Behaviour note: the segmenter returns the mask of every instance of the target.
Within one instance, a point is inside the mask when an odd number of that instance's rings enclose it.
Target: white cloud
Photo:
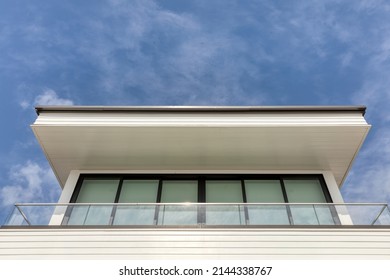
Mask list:
[[[367,106],[366,118],[373,126],[367,139],[352,169],[342,190],[347,201],[382,202],[386,202],[390,203],[390,184],[388,183],[390,179],[390,117],[388,108],[390,103],[390,81],[389,77],[390,67],[390,23],[386,10],[390,7],[386,7],[382,1],[370,0],[362,1],[355,8],[361,14],[366,16],[370,15],[372,19],[363,26],[363,31],[359,32],[353,46],[351,45],[347,54],[341,59],[342,65],[349,65],[357,62],[356,57],[367,59],[359,63],[361,71],[361,84],[359,89],[351,95],[350,100],[352,104],[362,104]],[[350,57],[356,59],[351,61]]]
[[[0,201],[2,206],[8,206],[16,203],[20,203],[44,201],[51,201],[56,200],[60,192],[60,189],[57,182],[53,173],[50,167],[43,167],[36,163],[28,160],[25,164],[13,166],[10,171],[9,180],[12,183],[0,188]]]
[[[72,100],[68,99],[64,99],[59,97],[55,91],[51,89],[46,89],[44,92],[36,97],[34,103],[37,105],[72,105],[74,104]]]
[[[390,203],[390,130],[388,127],[388,120],[385,120],[383,125],[378,120],[376,123],[376,127],[373,127],[367,140],[352,169],[342,190],[342,192],[346,200],[350,202],[368,202],[372,203],[377,202],[383,203],[384,202]],[[375,106],[370,109],[375,111]],[[379,113],[380,117],[383,113]]]
[[[59,97],[57,93],[54,90],[50,89],[45,89],[42,93],[35,97],[35,98],[32,102],[31,93],[31,89],[24,87],[23,86],[20,94],[21,96],[21,100],[19,103],[22,109],[26,109],[32,107],[30,106],[43,105],[60,105],[69,106],[74,105],[74,102],[70,99],[63,98]],[[28,98],[27,95],[31,95]]]
[[[26,100],[22,100],[19,104],[23,109],[26,109],[30,107],[30,103]]]

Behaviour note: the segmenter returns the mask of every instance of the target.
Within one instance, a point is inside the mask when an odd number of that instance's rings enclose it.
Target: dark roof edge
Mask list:
[[[337,111],[360,112],[364,116],[366,110],[366,106],[36,106],[35,109],[38,116],[42,112],[332,112]]]

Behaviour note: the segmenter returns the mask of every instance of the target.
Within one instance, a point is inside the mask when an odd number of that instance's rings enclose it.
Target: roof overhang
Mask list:
[[[62,187],[71,170],[178,170],[234,170],[251,171],[300,170],[304,171],[317,170],[332,171],[340,187],[370,128],[364,118],[365,106],[320,106],[220,107],[135,107],[41,106],[36,108],[38,117],[32,126],[34,132]]]

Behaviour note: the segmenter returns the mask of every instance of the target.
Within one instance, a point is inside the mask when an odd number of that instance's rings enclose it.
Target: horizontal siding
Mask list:
[[[390,259],[390,229],[376,229],[248,229],[184,229],[180,230],[162,229],[0,229],[0,259],[145,259],[246,259]]]

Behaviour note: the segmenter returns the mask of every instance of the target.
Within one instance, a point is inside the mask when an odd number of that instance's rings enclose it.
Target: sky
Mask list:
[[[306,1],[250,0],[159,0],[64,1],[50,0],[0,0],[0,125],[2,133],[0,139],[0,225],[11,211],[14,202],[56,202],[60,193],[60,188],[30,127],[36,117],[34,105],[242,105],[257,106],[280,105],[367,105],[366,119],[372,128],[342,188],[342,193],[346,202],[390,202],[390,2],[377,0],[346,1],[318,0]]]

